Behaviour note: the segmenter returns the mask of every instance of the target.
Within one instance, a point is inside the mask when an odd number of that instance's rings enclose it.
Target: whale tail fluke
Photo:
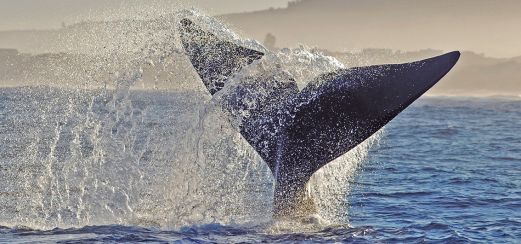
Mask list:
[[[433,86],[453,68],[460,56],[460,52],[452,52],[443,55],[411,63],[380,65],[339,70],[323,75],[312,81],[301,92],[295,91],[273,109],[260,111],[241,124],[241,134],[255,149],[269,166],[276,180],[274,206],[276,216],[300,215],[304,213],[314,211],[312,200],[307,197],[305,185],[313,174],[326,164],[350,150],[371,136]],[[182,20],[182,40],[190,60],[208,89],[213,94],[223,87],[227,79],[242,68],[256,60],[262,58],[263,53],[236,45],[230,42],[220,40],[214,35],[204,31],[188,20]]]

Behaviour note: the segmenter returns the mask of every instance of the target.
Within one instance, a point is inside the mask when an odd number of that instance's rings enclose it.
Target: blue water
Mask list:
[[[356,226],[370,226],[376,228],[374,238],[387,241],[416,241],[427,240],[447,242],[520,242],[521,236],[521,102],[498,99],[429,98],[420,100],[402,114],[387,127],[387,133],[378,149],[371,153],[371,158],[358,179],[357,189],[350,195],[351,213],[351,225]]]
[[[143,225],[123,224],[39,230],[23,226],[23,220],[32,218],[21,213],[6,213],[11,208],[3,208],[0,216],[16,216],[17,220],[0,219],[7,227],[0,227],[0,242],[134,242],[143,241],[163,243],[170,242],[308,242],[401,243],[405,242],[454,243],[520,243],[521,237],[521,100],[508,98],[458,98],[436,97],[420,99],[385,127],[385,132],[378,145],[372,148],[366,161],[354,179],[348,199],[349,222],[339,225],[325,226],[314,231],[297,231],[289,233],[273,233],[266,230],[266,223],[245,226],[238,224],[202,223],[172,228]],[[22,129],[36,113],[60,113],[30,109],[37,104],[40,98],[32,93],[25,98],[20,98],[24,92],[3,89],[0,93],[0,126],[3,144],[0,148],[1,177],[6,175],[12,164],[23,164],[27,161],[14,162],[26,148],[22,144],[26,131]],[[0,182],[0,201],[7,201],[9,189],[16,187],[16,182]],[[155,96],[149,96],[147,102],[139,105],[151,109],[166,111],[168,106],[161,99],[161,106],[152,106]],[[26,101],[15,109],[5,101],[15,101],[13,94],[17,94],[17,101]],[[147,111],[162,115],[164,111]],[[54,103],[67,103],[58,98]],[[47,97],[58,96],[49,91]],[[13,123],[15,117],[19,123]],[[150,127],[154,121],[148,121]]]

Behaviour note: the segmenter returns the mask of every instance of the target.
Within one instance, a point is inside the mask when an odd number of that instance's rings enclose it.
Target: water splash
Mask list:
[[[0,186],[0,225],[11,226],[20,225],[43,229],[113,224],[148,226],[170,228],[203,223],[238,224],[270,222],[273,191],[273,179],[267,166],[242,137],[221,107],[219,97],[232,87],[243,86],[263,74],[294,79],[301,88],[319,74],[343,67],[337,60],[305,48],[285,49],[277,53],[271,53],[233,78],[221,95],[211,99],[184,55],[176,31],[180,19],[188,16],[197,19],[220,36],[249,47],[262,48],[254,41],[242,40],[219,22],[195,11],[182,11],[175,14],[157,15],[144,19],[92,22],[73,25],[61,30],[55,42],[46,50],[47,54],[30,56],[26,67],[19,77],[22,87],[1,89],[0,110],[0,137],[5,143],[0,149],[0,173],[5,180]],[[316,173],[312,180],[311,191],[317,201],[320,215],[330,222],[346,221],[345,196],[348,188],[346,184],[364,158],[375,137]]]
[[[348,223],[348,205],[347,198],[351,188],[351,184],[358,171],[367,158],[369,149],[379,142],[383,134],[383,130],[381,130],[345,154],[329,163],[316,172],[311,178],[308,184],[309,190],[317,206],[318,215],[329,223],[335,225]]]

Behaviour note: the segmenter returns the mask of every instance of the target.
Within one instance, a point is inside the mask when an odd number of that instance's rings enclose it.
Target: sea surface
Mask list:
[[[194,142],[189,136],[197,132],[199,120],[208,97],[174,93],[148,92],[131,92],[120,96],[98,91],[63,91],[53,88],[2,88],[0,95],[0,243],[55,243],[123,242],[190,243],[220,242],[227,243],[284,242],[419,243],[521,243],[521,98],[422,97],[386,126],[377,144],[370,148],[365,159],[349,182],[338,182],[351,185],[345,198],[347,219],[343,223],[322,224],[314,228],[299,229],[298,222],[289,230],[273,231],[273,223],[264,207],[254,211],[232,211],[236,198],[226,201],[212,193],[211,182],[191,182],[197,172],[212,169],[204,168],[211,158],[234,163],[259,161],[248,151],[226,149],[240,139],[237,132],[227,132],[222,135],[235,138],[217,145],[212,138],[203,149],[214,153],[200,160],[191,156],[203,152],[183,147]],[[229,167],[221,176],[203,175],[202,179],[234,177],[245,169]],[[248,201],[245,210],[262,204],[270,204],[269,194],[259,194],[254,201]],[[258,212],[268,220],[242,221],[242,215],[259,216]],[[196,162],[197,167],[191,168],[176,166],[186,160]],[[257,171],[266,172],[266,167],[248,168],[253,177]],[[226,182],[230,191],[244,191],[244,187],[233,188],[234,183]],[[211,143],[217,148],[206,149]]]

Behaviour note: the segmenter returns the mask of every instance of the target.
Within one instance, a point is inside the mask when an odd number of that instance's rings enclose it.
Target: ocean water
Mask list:
[[[293,77],[300,89],[321,73],[346,67],[336,59],[305,47],[270,52],[254,41],[241,38],[219,21],[193,10],[173,13],[154,8],[137,19],[117,18],[118,12],[105,21],[80,23],[61,29],[42,55],[19,55],[19,61],[6,69],[9,88],[0,88],[0,243],[39,243],[134,242],[143,241],[160,243],[181,242],[348,242],[371,243],[435,242],[444,243],[516,243],[521,241],[521,100],[517,98],[483,98],[423,97],[398,116],[382,130],[349,152],[316,172],[310,182],[309,190],[314,198],[318,214],[308,218],[282,221],[272,219],[273,178],[268,167],[237,131],[236,121],[222,109],[219,98],[234,90],[225,88],[212,98],[205,89],[186,56],[177,31],[180,19],[188,17],[221,39],[266,52],[266,56],[227,80],[232,85],[255,87],[255,77]]]
[[[133,242],[142,241],[162,243],[175,242],[315,242],[396,243],[411,242],[456,243],[518,243],[521,238],[521,100],[513,98],[480,98],[424,97],[417,101],[386,126],[374,145],[370,146],[351,177],[336,181],[337,185],[348,185],[340,208],[347,217],[339,221],[320,221],[310,226],[305,223],[280,223],[270,218],[272,180],[266,167],[233,128],[226,128],[228,122],[218,109],[212,110],[211,100],[203,93],[136,91],[123,92],[96,90],[83,91],[41,87],[33,88],[0,88],[0,203],[0,242],[10,243],[51,242]]]

